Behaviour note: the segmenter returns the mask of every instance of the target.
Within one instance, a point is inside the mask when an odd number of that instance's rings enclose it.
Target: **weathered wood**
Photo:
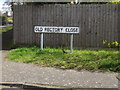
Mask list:
[[[120,23],[120,5],[117,5],[117,9],[116,12],[118,12],[118,15],[115,14],[116,16],[117,21],[115,21],[116,22],[115,29],[116,29],[116,32],[118,37],[118,40],[117,40],[120,43],[120,26],[119,23]],[[118,26],[119,26],[119,27]],[[117,38],[117,37],[116,37]]]
[[[19,43],[24,43],[32,45],[36,45],[40,46],[40,34],[38,34],[34,33],[33,29],[34,25],[47,26],[76,26],[80,27],[80,32],[78,35],[74,35],[74,42],[73,44],[74,48],[99,48],[103,47],[103,45],[102,41],[105,40],[110,41],[108,42],[119,41],[120,43],[120,33],[119,26],[120,28],[119,22],[120,8],[119,10],[120,5],[118,4],[94,4],[88,5],[90,4],[79,5],[59,4],[54,4],[56,5],[51,4],[48,4],[44,5],[22,5],[14,6],[14,44]],[[62,34],[44,34],[44,44],[45,48],[47,46],[53,47],[64,46],[69,47],[70,37],[70,35]]]

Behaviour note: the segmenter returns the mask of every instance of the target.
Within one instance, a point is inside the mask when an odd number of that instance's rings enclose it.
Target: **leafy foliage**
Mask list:
[[[108,2],[108,4],[120,4],[120,0],[115,1],[117,0],[113,0],[112,2]]]
[[[12,30],[13,27],[12,26],[8,26],[6,27],[0,28],[0,34],[6,32],[10,30]]]
[[[103,40],[103,44],[105,47],[112,48],[118,48],[119,51],[120,43],[118,41],[114,41],[110,43],[111,42],[107,42],[107,40]]]
[[[12,24],[13,22],[13,18],[12,17],[8,17],[6,18],[9,24]]]

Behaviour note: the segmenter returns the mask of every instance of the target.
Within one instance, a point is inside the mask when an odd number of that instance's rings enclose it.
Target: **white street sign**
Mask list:
[[[70,37],[70,53],[72,53],[73,43],[73,34],[78,34],[80,32],[79,27],[63,27],[49,26],[34,26],[34,32],[36,33],[40,33],[41,35],[41,50],[43,50],[43,42],[44,44],[43,39],[43,33],[58,33],[67,34],[71,34]]]
[[[79,33],[79,27],[62,27],[48,26],[34,26],[34,32],[39,33],[62,33],[71,34],[75,34]]]

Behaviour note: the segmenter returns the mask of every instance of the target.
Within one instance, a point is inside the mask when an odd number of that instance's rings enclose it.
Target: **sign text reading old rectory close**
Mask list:
[[[62,33],[75,34],[79,33],[79,27],[63,27],[49,26],[34,26],[34,32],[39,33]]]

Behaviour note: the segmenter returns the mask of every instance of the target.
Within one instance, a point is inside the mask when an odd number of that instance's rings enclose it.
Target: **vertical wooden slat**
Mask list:
[[[81,19],[82,17],[81,22],[81,32],[80,37],[81,43],[81,47],[84,47],[83,42],[85,40],[84,36],[83,32],[84,34],[85,28],[85,12],[84,14],[85,8],[84,10],[85,5],[81,5],[82,9],[82,13],[78,12],[83,15],[82,16]],[[83,38],[84,38],[84,39],[83,40]]]
[[[79,5],[77,11],[78,9],[77,13],[78,11],[77,15],[78,13],[78,18],[79,22],[78,20],[78,25],[80,29],[80,31],[79,35],[77,39],[78,39],[78,47],[81,47],[79,48],[84,47],[82,45],[82,41],[83,37],[82,39],[82,33],[84,29],[83,28],[83,5]]]
[[[105,26],[107,26],[106,31],[107,29],[107,33],[106,37],[108,42],[110,42],[110,31],[109,33],[110,29],[110,25],[109,27],[110,23],[110,6],[108,4],[106,9],[108,10],[107,17],[107,23],[109,23]]]
[[[55,6],[53,5],[52,4],[53,8],[53,25],[54,27],[56,23],[55,20],[55,14],[56,14],[55,10]],[[53,35],[53,40],[52,38],[53,43],[53,47],[56,47],[55,43],[56,45],[56,37],[54,33]]]
[[[38,21],[39,15],[39,6],[38,4],[36,9],[37,11],[36,15],[38,15],[36,17],[37,25],[39,25],[39,19]],[[41,36],[40,34],[36,34],[37,36],[36,35],[37,40],[36,41],[37,45],[39,45],[40,47],[41,43],[40,41],[41,39],[40,35]],[[44,22],[43,21],[43,23],[44,23]]]
[[[105,22],[105,28],[104,32],[105,34],[105,38],[104,36],[105,40],[109,41],[108,40],[107,38],[108,36],[108,32],[107,31],[108,27],[107,29],[108,25],[108,20],[109,22],[108,17],[107,13],[108,14],[107,8],[108,10],[108,5],[104,6],[106,7],[105,10],[106,19]]]
[[[22,20],[24,27],[25,27],[24,30],[22,28],[23,32],[22,34],[23,34],[22,38],[23,36],[23,42],[27,44],[28,44],[27,35],[28,37],[27,33],[28,35],[28,22],[29,24],[27,17],[28,19],[27,15],[28,17],[28,11],[27,7],[29,6],[23,6],[23,13],[21,14],[25,15],[21,17],[24,17]],[[22,7],[22,6],[21,5],[21,7]]]
[[[99,20],[98,20],[98,15],[95,14],[98,13],[97,8],[99,8],[95,5],[92,7],[92,16],[93,18],[91,19],[92,20],[92,22],[90,27],[92,30],[91,30],[92,31],[91,39],[92,39],[92,43],[91,43],[92,44],[92,47],[98,47],[96,45],[97,44],[97,36],[96,36],[96,32],[97,32],[97,25],[99,24],[97,22],[99,22]],[[93,21],[93,19],[95,20]],[[92,29],[91,27],[93,27]],[[96,12],[96,13],[93,12]],[[96,21],[94,22],[94,21]],[[98,20],[98,21],[97,20]],[[93,25],[93,26],[92,26]],[[93,44],[92,43],[93,43]]]
[[[120,20],[120,4],[118,4],[118,16],[117,20],[118,20],[117,26],[118,32],[118,41],[120,44],[120,24],[119,26]]]
[[[101,40],[103,37],[102,33],[103,31],[103,23],[102,19],[103,21],[102,15],[103,17],[103,11],[102,7],[104,7],[104,3],[102,6],[102,4],[98,6],[96,4],[95,8],[96,6],[96,10],[95,10],[97,13],[95,17],[97,17],[96,20],[97,18],[96,23],[97,25],[96,26],[97,32],[93,33],[98,35],[94,38],[96,38],[95,42],[96,40],[95,44],[96,42],[96,46],[94,46],[99,48],[100,46]]]
[[[21,7],[23,6],[20,7],[21,9],[20,13],[21,11],[21,18],[20,22],[21,30],[20,28],[21,34],[21,42],[23,43],[27,43],[28,40],[26,38],[26,34],[28,29],[26,28],[27,24],[26,25],[27,19],[26,21],[27,16],[26,18],[27,12],[26,14],[27,11],[25,10],[27,10],[25,6]],[[24,21],[24,19],[25,19],[25,20]],[[25,27],[25,28],[24,29],[24,27]]]
[[[114,14],[115,19],[114,20],[115,25],[114,23],[115,33],[114,41],[116,38],[118,42],[119,41],[118,36],[119,38],[119,33],[117,33],[118,31],[118,27],[117,29],[118,22],[116,22],[120,19],[118,19],[118,15],[119,11],[118,10],[118,6],[119,4],[115,6],[115,10],[116,10]],[[116,34],[117,34],[117,35],[116,36]]]
[[[78,44],[77,39],[77,35],[72,36],[74,37],[73,40],[73,48],[76,48],[77,46],[77,42]],[[77,7],[78,6],[74,5],[74,15],[73,13],[74,17],[75,18],[77,18]],[[74,26],[77,26],[77,19],[75,19],[74,18],[74,23],[73,21]]]
[[[106,27],[106,22],[105,24],[106,20],[105,14],[106,16],[105,12],[106,13],[105,9],[106,9],[104,5],[102,8],[103,13],[102,11],[102,20],[103,24],[102,22],[102,28],[101,26],[102,31],[100,36],[102,37],[102,43],[101,41],[98,45],[100,47],[104,47],[103,42],[104,39],[105,41],[105,33],[106,29],[105,31]],[[98,28],[98,33],[100,31]],[[98,37],[98,39],[99,39],[99,38]],[[101,46],[100,44],[101,43]]]
[[[114,28],[112,29],[115,29],[114,34],[114,42],[115,40],[118,41],[120,44],[120,38],[118,38],[120,35],[120,33],[119,34],[118,30],[120,31],[120,28],[118,29],[118,26],[120,22],[118,22],[120,19],[119,18],[120,16],[118,16],[120,12],[120,11],[118,11],[120,8],[117,7],[120,6],[119,4],[116,4],[114,8],[115,9],[114,16],[115,17],[114,22]]]
[[[16,27],[19,27],[18,30],[18,37],[17,35],[18,39],[18,44],[20,42],[20,6],[18,4],[18,26]]]
[[[52,5],[50,5],[50,9],[51,13],[50,11],[51,15],[50,13],[51,19],[50,17],[51,21],[50,26],[54,26],[54,6]],[[49,38],[50,42],[51,42],[53,43],[49,43],[47,44],[51,47],[53,47],[55,42],[54,38],[54,34],[49,34],[50,40]]]
[[[25,39],[25,35],[23,34],[27,34],[25,33],[27,32],[23,33],[23,28],[22,30],[23,22],[22,24],[23,20],[23,15],[24,11],[23,10],[25,9],[21,6],[19,6],[20,13],[18,14],[20,15],[19,20],[19,34],[20,42],[22,43],[26,42],[24,41]],[[26,11],[25,10],[25,12],[26,12]],[[25,17],[26,17],[26,16],[25,15]],[[27,29],[26,28],[26,30],[27,30]],[[26,39],[26,41],[27,41],[27,40]]]
[[[110,7],[109,12],[109,30],[108,28],[109,36],[109,42],[113,42],[112,41],[111,37],[115,36],[113,34],[112,29],[112,20],[115,18],[112,18],[113,14],[112,15],[113,12],[112,5],[109,5],[109,9]],[[110,36],[112,35],[114,36]],[[111,34],[111,33],[112,33],[112,34]]]
[[[15,6],[14,4],[13,11],[14,11],[13,14],[14,22],[14,26],[13,24],[14,28],[13,27],[14,31],[13,34],[14,32],[14,38],[13,36],[14,42],[15,45],[18,40],[18,33],[19,35],[18,31],[19,31],[17,27],[18,27],[18,6]]]
[[[32,9],[32,17],[33,15],[32,20],[33,26],[36,25],[35,20],[35,14],[36,16],[35,11],[35,6],[33,6]],[[33,40],[32,41],[33,45],[35,45],[35,34],[34,31],[32,35],[33,39],[32,37]]]
[[[117,24],[116,22],[117,25],[117,29],[118,37],[118,41],[120,44],[120,24],[119,26],[120,20],[120,4],[118,4],[117,9],[118,7],[118,11],[117,15],[118,13],[117,18]]]
[[[39,6],[39,23],[42,27],[41,23],[42,25],[42,8],[43,7]],[[46,47],[47,43],[49,40],[47,39],[50,39],[45,37],[48,35],[44,34],[43,35],[43,39],[44,49]],[[48,10],[47,9],[46,13],[48,16],[45,18],[48,20],[47,24],[49,27],[48,21],[49,23],[49,16],[51,16],[47,14],[49,14]],[[48,7],[49,9],[49,6]],[[44,26],[44,25],[43,24],[43,26]],[[40,40],[39,39],[39,41],[40,41]]]
[[[92,13],[89,12],[92,12],[91,9],[92,11],[91,6],[92,5],[88,5],[88,23],[87,24],[88,28],[86,34],[87,42],[86,40],[87,46],[88,47],[89,47],[91,43],[91,34],[89,32],[91,31],[90,26],[93,21],[91,20],[92,16]]]
[[[20,42],[22,42],[22,38],[24,38],[22,34],[21,24],[23,19],[22,20],[22,15],[21,11],[22,13],[22,8],[20,4],[19,6],[19,17],[20,15],[19,20],[19,38]]]
[[[115,8],[112,4],[111,9],[111,20],[112,18],[111,23],[111,31],[112,35],[110,35],[110,40],[113,41],[114,41],[115,36],[114,35],[116,30],[115,30],[114,26],[115,24],[114,19],[115,21],[115,14],[114,16],[115,10],[114,12]],[[114,28],[114,32],[113,30]],[[113,19],[113,17],[114,17],[114,18]],[[112,25],[112,23],[113,23],[113,24]]]

